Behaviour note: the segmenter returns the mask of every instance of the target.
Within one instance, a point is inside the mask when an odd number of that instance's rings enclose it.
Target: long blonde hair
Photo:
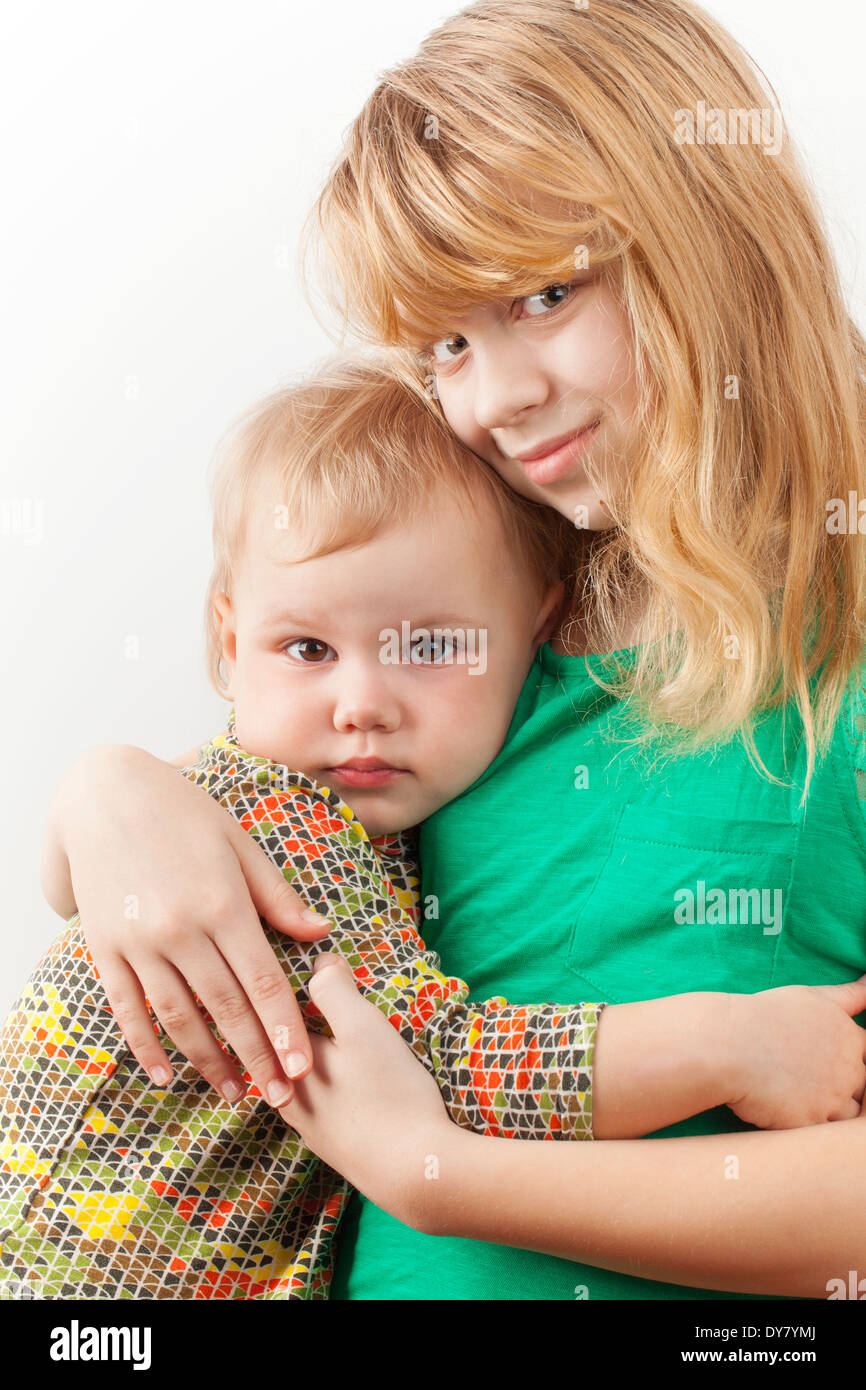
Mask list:
[[[627,670],[612,661],[598,684],[635,702],[646,732],[684,753],[740,732],[750,757],[770,778],[753,742],[753,714],[795,697],[808,748],[804,800],[817,756],[830,742],[847,681],[862,661],[866,628],[866,562],[860,534],[830,534],[826,517],[831,500],[866,497],[866,342],[848,312],[822,217],[787,133],[777,154],[753,137],[746,143],[687,142],[677,128],[702,103],[742,118],[779,107],[762,73],[715,19],[688,0],[478,0],[434,30],[414,57],[385,73],[355,121],[305,229],[301,258],[323,258],[342,327],[385,346],[400,373],[431,412],[439,411],[420,345],[453,328],[453,320],[486,299],[521,296],[574,277],[577,248],[617,284],[630,324],[642,408],[640,453],[614,509],[616,528],[587,539],[574,605],[597,652],[612,649],[624,602],[639,598],[638,652]]]
[[[364,543],[395,522],[416,518],[436,488],[446,488],[485,524],[499,527],[506,564],[520,567],[541,598],[551,586],[573,582],[577,549],[572,526],[550,509],[514,494],[494,472],[461,443],[444,422],[429,412],[383,360],[357,355],[330,358],[298,382],[282,387],[248,409],[225,431],[211,463],[210,482],[213,522],[213,565],[206,596],[204,619],[207,672],[215,691],[227,696],[215,599],[221,591],[234,600],[239,570],[255,514],[277,530],[291,531],[295,555],[310,558]]]

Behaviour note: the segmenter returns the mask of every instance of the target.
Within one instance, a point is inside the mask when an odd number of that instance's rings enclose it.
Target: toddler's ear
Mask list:
[[[213,605],[219,636],[221,651],[221,668],[225,670],[227,682],[231,680],[236,658],[236,629],[233,609],[231,601],[223,591],[218,591],[213,598]],[[231,698],[231,691],[226,692]]]
[[[544,643],[550,640],[558,631],[562,618],[565,599],[565,583],[561,581],[549,589],[545,595],[537,615],[535,630],[533,634],[533,645],[536,651]]]

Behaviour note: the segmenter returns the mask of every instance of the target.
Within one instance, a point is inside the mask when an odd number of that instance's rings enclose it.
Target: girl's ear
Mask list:
[[[532,639],[533,647],[535,651],[544,643],[550,640],[557,632],[562,618],[562,610],[565,598],[565,585],[561,580],[547,591],[538,612]]]
[[[236,624],[231,601],[223,591],[219,591],[214,597],[213,604],[220,636],[221,652],[221,664],[225,667],[227,685],[229,685],[233,676],[236,657]],[[227,697],[233,698],[231,689],[225,691]]]

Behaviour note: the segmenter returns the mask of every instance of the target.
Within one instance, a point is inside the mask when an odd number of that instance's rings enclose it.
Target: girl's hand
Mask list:
[[[835,986],[778,988],[751,995],[732,996],[731,1044],[738,1064],[734,1091],[727,1103],[742,1120],[764,1129],[790,1128],[859,1117],[866,1092],[866,1032],[853,1022],[853,1016],[866,1010],[866,975],[856,981]]]
[[[194,997],[195,993],[264,1096],[279,1105],[292,1093],[286,1077],[302,1075],[313,1064],[310,1044],[299,1006],[263,933],[258,915],[298,940],[318,940],[330,929],[327,919],[310,911],[271,861],[224,807],[165,763],[134,747],[100,748],[77,763],[56,794],[49,830],[66,855],[81,926],[116,1020],[137,1060],[157,1085],[166,1085],[172,1070],[147,1011],[145,999],[182,1054],[232,1103],[246,1092],[240,1072],[209,1029]]]
[[[448,1173],[447,1153],[461,1131],[451,1121],[436,1082],[376,1007],[359,993],[347,961],[331,954],[317,957],[309,984],[309,995],[332,1029],[333,1037],[313,1036],[314,1070],[296,1085],[294,1099],[279,1112],[300,1134],[305,1144],[377,1205],[404,1222],[424,1231],[434,1195],[430,1186]]]

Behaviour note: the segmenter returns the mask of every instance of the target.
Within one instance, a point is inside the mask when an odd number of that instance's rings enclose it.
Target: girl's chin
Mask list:
[[[560,492],[552,488],[546,489],[544,496],[535,498],[558,511],[570,521],[579,530],[601,532],[613,529],[615,522],[603,500],[598,497],[587,483],[582,486],[565,488]]]

